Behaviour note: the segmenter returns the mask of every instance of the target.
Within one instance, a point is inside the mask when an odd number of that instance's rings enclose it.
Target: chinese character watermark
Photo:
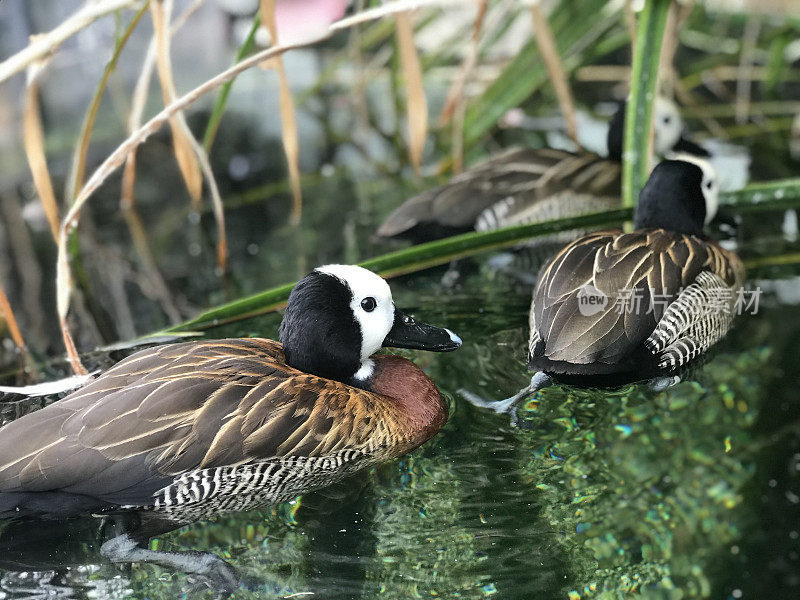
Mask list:
[[[622,288],[614,296],[613,306],[609,306],[611,301],[610,296],[590,283],[581,287],[577,292],[578,311],[585,316],[591,316],[613,308],[617,314],[650,314],[655,311],[657,315],[663,315],[667,309],[686,290],[682,287],[674,293],[651,293],[647,288]],[[746,313],[753,315],[758,314],[762,289],[758,288],[750,290],[741,289],[734,291],[727,288],[698,289],[690,287],[692,291],[685,301],[686,307],[695,314],[712,314],[721,313],[742,315]]]

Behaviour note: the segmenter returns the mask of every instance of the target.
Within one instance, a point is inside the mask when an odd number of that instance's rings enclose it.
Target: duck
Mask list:
[[[650,379],[675,373],[724,337],[733,322],[735,301],[745,282],[745,267],[736,253],[724,248],[704,233],[704,228],[715,216],[718,205],[717,175],[707,161],[686,155],[658,163],[640,194],[634,220],[634,231],[628,233],[618,230],[590,233],[565,246],[544,267],[532,297],[529,319],[528,367],[566,381],[612,383]]]
[[[447,421],[448,407],[433,381],[408,358],[377,353],[383,346],[445,352],[459,348],[463,342],[453,331],[420,322],[396,307],[387,281],[360,266],[332,264],[316,268],[292,288],[276,341],[263,338],[238,338],[184,342],[153,347],[136,352],[68,396],[0,428],[0,512],[8,516],[56,501],[60,507],[91,507],[91,512],[146,511],[162,520],[193,521],[223,512],[279,503],[332,483],[352,473],[409,452],[433,437]],[[141,540],[125,539],[105,548],[114,561],[142,555]]]
[[[625,106],[623,102],[609,123],[606,157],[583,150],[576,152],[551,148],[513,148],[475,165],[444,184],[409,199],[394,210],[378,228],[376,236],[383,239],[403,239],[418,243],[473,231],[488,231],[507,226],[524,224],[610,209],[619,206],[621,195],[621,163]],[[683,135],[683,124],[676,103],[660,95],[654,105],[654,150],[659,157],[675,151],[706,157],[709,153]]]
[[[533,292],[529,315],[528,368],[535,372],[528,387],[503,402],[474,402],[505,413],[524,397],[554,381],[585,387],[611,387],[646,380],[659,390],[680,381],[680,372],[725,336],[733,322],[737,300],[745,282],[745,267],[736,253],[726,249],[704,233],[704,227],[714,218],[718,204],[718,185],[715,171],[707,161],[690,155],[680,155],[657,164],[640,194],[631,232],[612,230],[585,234],[565,246],[544,265]]]

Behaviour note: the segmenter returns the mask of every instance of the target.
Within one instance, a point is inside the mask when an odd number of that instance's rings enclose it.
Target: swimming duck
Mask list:
[[[641,193],[634,220],[635,231],[628,233],[617,231],[588,234],[567,245],[545,267],[533,295],[530,316],[529,366],[563,378],[642,380],[674,372],[698,356],[724,336],[732,324],[737,293],[744,285],[745,269],[737,254],[723,248],[703,233],[703,227],[716,215],[718,191],[716,174],[706,161],[684,155],[680,160],[667,160],[656,166]]]
[[[418,322],[395,307],[387,281],[364,268],[347,265],[330,265],[317,268],[294,286],[280,327],[280,342],[259,338],[198,341],[159,346],[135,353],[77,391],[0,429],[0,513],[23,512],[57,497],[58,506],[91,506],[90,510],[146,509],[164,519],[193,520],[222,511],[247,509],[261,504],[281,502],[418,447],[441,429],[447,418],[447,407],[433,382],[407,358],[375,354],[383,346],[441,351],[456,350],[462,342],[452,331]],[[120,554],[117,542],[114,558],[136,560],[130,552]]]
[[[625,107],[624,103],[610,121],[607,139],[608,158],[586,151],[574,152],[549,148],[529,149],[514,148],[478,164],[456,176],[448,183],[411,198],[394,210],[378,229],[377,236],[384,238],[408,239],[416,243],[475,230],[486,231],[505,226],[530,223],[609,209],[619,206],[621,194],[621,161]],[[655,103],[655,153],[661,156],[676,149],[702,156],[708,152],[682,136],[682,123],[676,104],[660,96]]]
[[[658,381],[661,386],[668,384],[680,369],[703,353],[724,336],[732,324],[737,297],[744,284],[745,270],[740,258],[705,235],[702,228],[716,215],[718,188],[715,171],[702,159],[685,155],[676,160],[666,160],[656,166],[641,193],[635,215],[633,232],[609,231],[586,234],[566,246],[544,266],[534,291],[530,310],[529,367],[536,372],[529,387],[507,401],[492,403],[492,408],[504,411],[525,395],[549,383],[551,378],[567,383],[592,386],[609,386],[640,380]]]

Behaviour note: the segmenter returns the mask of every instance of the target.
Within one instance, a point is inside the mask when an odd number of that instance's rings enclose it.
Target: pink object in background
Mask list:
[[[284,44],[306,43],[325,36],[330,24],[344,16],[349,0],[277,0],[275,6],[275,14],[279,43]]]

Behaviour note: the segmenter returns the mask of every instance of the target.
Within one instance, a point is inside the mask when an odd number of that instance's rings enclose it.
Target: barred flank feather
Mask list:
[[[0,493],[55,491],[86,495],[113,504],[154,510],[174,518],[200,517],[224,510],[238,510],[266,503],[280,502],[330,483],[354,471],[407,452],[431,437],[446,421],[446,409],[433,383],[406,358],[376,355],[373,392],[298,371],[286,365],[281,344],[270,340],[253,338],[182,343],[146,349],[127,358],[95,380],[60,401],[25,416],[3,428],[0,437]]]
[[[647,229],[628,233],[614,231],[588,234],[566,246],[544,267],[533,296],[529,347],[531,367],[543,369],[563,369],[555,372],[582,374],[610,374],[633,366],[628,362],[640,349],[657,356],[660,369],[669,369],[683,365],[703,352],[723,336],[731,325],[734,293],[744,284],[744,267],[737,256],[705,238],[658,229]],[[582,311],[577,297],[585,288],[606,295],[608,304],[595,311]],[[637,294],[639,301],[636,310],[627,310],[624,291]]]

